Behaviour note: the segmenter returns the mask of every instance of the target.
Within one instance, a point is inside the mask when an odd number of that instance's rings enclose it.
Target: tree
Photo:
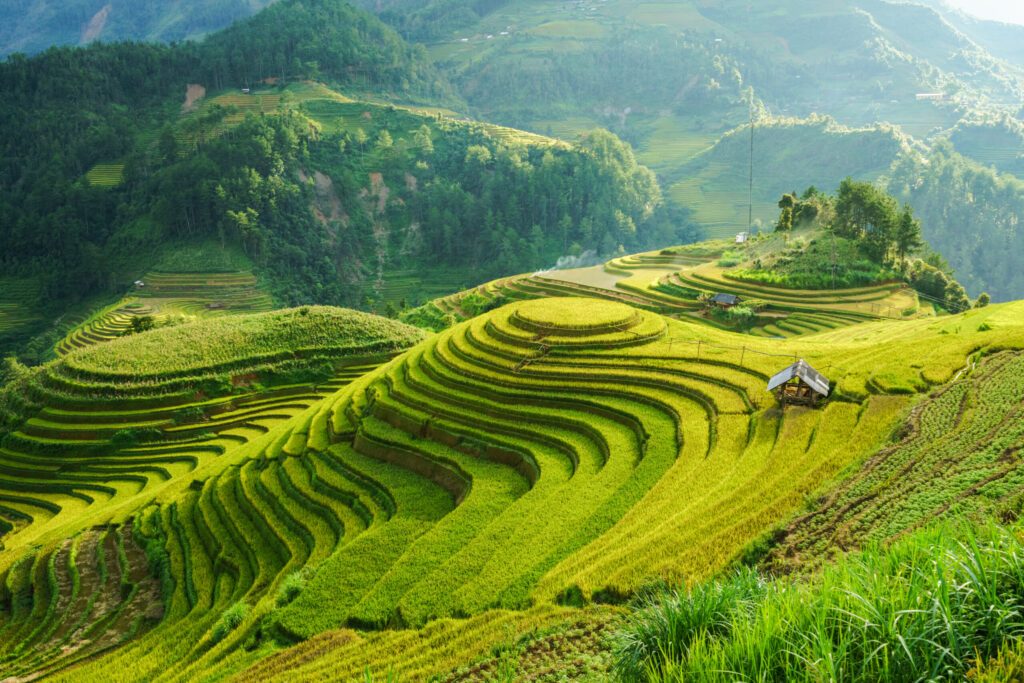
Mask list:
[[[841,182],[835,208],[836,215],[832,224],[834,232],[839,236],[860,242],[862,249],[867,256],[877,263],[884,263],[892,247],[893,237],[899,218],[898,204],[894,198],[872,184],[864,182],[856,182],[848,178]]]
[[[178,144],[174,134],[173,128],[169,125],[165,125],[161,131],[158,146],[160,157],[167,163],[173,162],[177,158],[178,152]]]
[[[388,152],[393,146],[393,139],[388,130],[386,129],[382,129],[379,134],[375,144],[376,148],[379,152]]]
[[[953,313],[957,313],[965,311],[971,308],[971,303],[963,286],[955,280],[951,280],[946,284],[944,302],[946,309]]]
[[[365,152],[365,146],[368,141],[368,135],[362,128],[358,128],[354,131],[353,136],[354,140],[359,148],[361,153]]]
[[[907,256],[914,253],[924,245],[921,233],[921,222],[914,218],[912,209],[909,205],[905,204],[898,220],[894,234],[895,247],[900,263],[904,262]]]
[[[792,230],[793,226],[793,222],[794,208],[797,204],[797,200],[794,194],[784,194],[778,203],[779,208],[781,209],[780,216],[776,225],[776,232],[788,232]]]
[[[133,316],[131,320],[130,327],[126,332],[126,334],[136,334],[151,330],[155,328],[155,318],[151,315],[143,315],[141,316]]]
[[[418,147],[424,156],[428,156],[434,154],[434,147],[430,128],[424,123],[414,134],[413,139],[414,145]]]
[[[974,305],[974,308],[980,309],[988,306],[990,302],[990,295],[986,292],[982,292],[977,299]]]

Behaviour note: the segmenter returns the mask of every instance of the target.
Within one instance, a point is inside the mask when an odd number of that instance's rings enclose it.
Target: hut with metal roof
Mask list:
[[[739,304],[741,301],[737,295],[725,293],[717,293],[710,299],[710,303],[721,308],[730,308]]]
[[[769,380],[768,391],[775,393],[781,405],[793,404],[815,406],[818,401],[827,397],[830,392],[830,383],[828,379],[802,359],[777,373]]]

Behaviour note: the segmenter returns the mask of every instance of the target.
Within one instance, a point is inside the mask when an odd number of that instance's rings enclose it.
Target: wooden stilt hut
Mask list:
[[[774,392],[782,406],[790,404],[815,406],[821,400],[827,397],[830,392],[830,384],[829,380],[803,360],[801,359],[792,365],[780,371],[769,380],[768,391]]]

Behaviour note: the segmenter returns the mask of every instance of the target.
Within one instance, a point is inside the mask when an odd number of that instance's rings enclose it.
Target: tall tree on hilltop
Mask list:
[[[860,242],[865,254],[874,261],[880,263],[886,259],[892,246],[894,235],[899,218],[898,204],[894,198],[870,183],[854,181],[848,178],[841,182],[835,207],[836,215],[832,224],[834,232],[839,236]]]
[[[784,194],[778,203],[779,208],[781,209],[780,216],[776,225],[776,232],[788,232],[792,230],[793,226],[793,220],[794,208],[797,204],[797,200],[795,194]]]
[[[905,204],[897,222],[894,236],[895,248],[900,262],[905,261],[906,257],[921,248],[924,244],[921,234],[921,223],[914,216],[910,206]]]

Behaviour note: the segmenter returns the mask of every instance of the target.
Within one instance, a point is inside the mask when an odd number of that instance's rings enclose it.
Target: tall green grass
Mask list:
[[[616,672],[628,681],[847,681],[851,682],[961,680],[979,662],[998,654],[1004,643],[1024,635],[1024,544],[1010,532],[992,524],[978,529],[944,527],[912,536],[886,549],[875,548],[847,558],[809,581],[790,579],[767,580],[752,569],[742,569],[725,578],[686,590],[664,591],[651,596],[625,622],[615,639]]]

